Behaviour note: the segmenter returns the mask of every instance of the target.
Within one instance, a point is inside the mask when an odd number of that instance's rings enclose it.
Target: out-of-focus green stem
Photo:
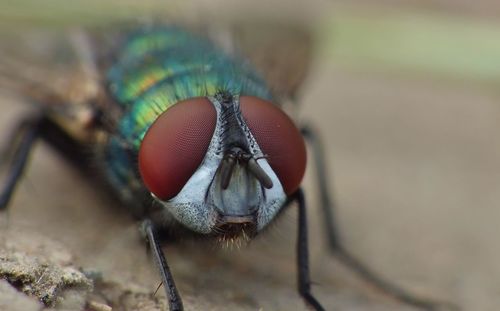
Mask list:
[[[321,55],[329,61],[356,69],[390,70],[405,73],[414,73],[461,80],[480,82],[500,82],[500,22],[490,21],[469,17],[411,11],[369,11],[341,10],[336,12],[323,28],[322,38],[323,46]]]

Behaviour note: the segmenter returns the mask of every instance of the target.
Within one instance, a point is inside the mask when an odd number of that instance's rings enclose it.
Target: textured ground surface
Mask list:
[[[331,191],[337,195],[340,229],[347,246],[360,258],[389,279],[421,295],[452,300],[466,310],[497,310],[500,303],[500,250],[497,239],[497,229],[500,223],[500,145],[497,140],[500,129],[500,97],[496,92],[459,83],[369,72],[353,72],[337,66],[331,61],[326,65],[320,62],[313,72],[304,91],[302,118],[313,122],[323,133],[333,183]],[[12,203],[8,216],[2,215],[0,226],[0,275],[26,292],[51,298],[53,293],[58,297],[51,300],[59,309],[78,310],[109,310],[160,310],[166,305],[163,291],[153,294],[159,283],[159,278],[132,219],[55,153],[40,143],[32,157],[29,170]],[[243,250],[220,250],[193,244],[170,245],[165,248],[187,310],[305,310],[304,305],[295,291],[295,214],[292,208],[265,234]],[[310,201],[311,243],[311,271],[315,294],[328,310],[412,310],[387,298],[354,277],[324,251],[315,199],[313,175],[309,169],[305,182]],[[17,290],[5,281],[0,281],[0,310],[40,310],[41,304]],[[6,133],[26,111],[26,106],[10,96],[0,96],[0,142],[5,143]],[[90,283],[93,279],[94,292],[90,292]],[[83,270],[88,278],[78,272]]]

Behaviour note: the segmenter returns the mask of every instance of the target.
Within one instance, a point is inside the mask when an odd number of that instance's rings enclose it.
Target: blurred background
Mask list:
[[[325,146],[332,192],[335,196],[340,233],[348,249],[386,278],[420,295],[454,302],[466,310],[497,310],[500,306],[500,248],[497,240],[500,223],[500,145],[497,136],[500,131],[500,3],[494,0],[358,1],[315,1],[311,2],[259,1],[246,2],[202,1],[177,2],[143,1],[102,2],[93,0],[70,5],[63,1],[5,1],[0,4],[0,45],[11,45],[15,35],[41,29],[54,30],[154,17],[181,20],[222,22],[226,19],[251,21],[256,16],[282,20],[294,20],[308,25],[314,30],[316,45],[310,73],[300,93],[300,120],[312,123],[321,131]],[[165,303],[163,290],[153,297],[159,278],[146,252],[133,220],[118,209],[49,148],[39,143],[25,178],[14,199],[2,235],[3,257],[20,254],[42,258],[59,265],[83,268],[101,276],[95,292],[89,296],[83,291],[58,306],[63,309],[92,309],[88,302],[98,302],[118,310],[159,310]],[[304,305],[295,290],[295,214],[292,207],[272,229],[245,249],[229,251],[200,248],[191,244],[167,246],[166,251],[188,310],[305,310]],[[358,279],[326,253],[317,205],[314,177],[310,164],[304,183],[310,204],[311,277],[315,284],[313,291],[328,310],[412,310],[387,297]],[[19,95],[2,89],[0,100],[1,142],[6,143],[9,130],[29,108]],[[0,302],[10,310],[37,310],[38,305],[15,291],[0,288]]]

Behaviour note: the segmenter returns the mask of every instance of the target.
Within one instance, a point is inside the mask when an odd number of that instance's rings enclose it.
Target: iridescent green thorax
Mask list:
[[[263,81],[250,66],[242,61],[228,56],[205,38],[201,38],[178,28],[170,27],[140,32],[131,36],[122,49],[115,64],[108,72],[108,81],[111,93],[124,108],[126,112],[120,123],[119,129],[121,136],[138,148],[146,131],[158,116],[171,106],[182,100],[194,97],[214,95],[218,90],[227,90],[234,94],[259,96],[268,99],[272,96]]]
[[[117,126],[116,135],[111,138],[107,146],[106,159],[109,180],[125,199],[132,197],[131,188],[140,183],[136,168],[136,157],[142,140],[146,132],[159,115],[178,102],[190,98],[204,96],[213,96],[217,91],[224,90],[236,95],[251,95],[267,99],[272,97],[269,88],[249,64],[225,53],[208,40],[176,27],[164,27],[144,30],[131,35],[117,53],[115,63],[108,71],[107,78],[110,94],[123,109],[123,115]]]

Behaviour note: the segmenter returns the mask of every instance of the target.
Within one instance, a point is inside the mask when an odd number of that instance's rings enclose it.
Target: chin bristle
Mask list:
[[[222,248],[227,250],[228,249],[232,250],[236,248],[237,249],[239,249],[250,241],[250,237],[248,235],[245,231],[246,230],[242,230],[240,234],[235,236],[231,236],[222,234],[218,238],[218,242],[221,246]]]

